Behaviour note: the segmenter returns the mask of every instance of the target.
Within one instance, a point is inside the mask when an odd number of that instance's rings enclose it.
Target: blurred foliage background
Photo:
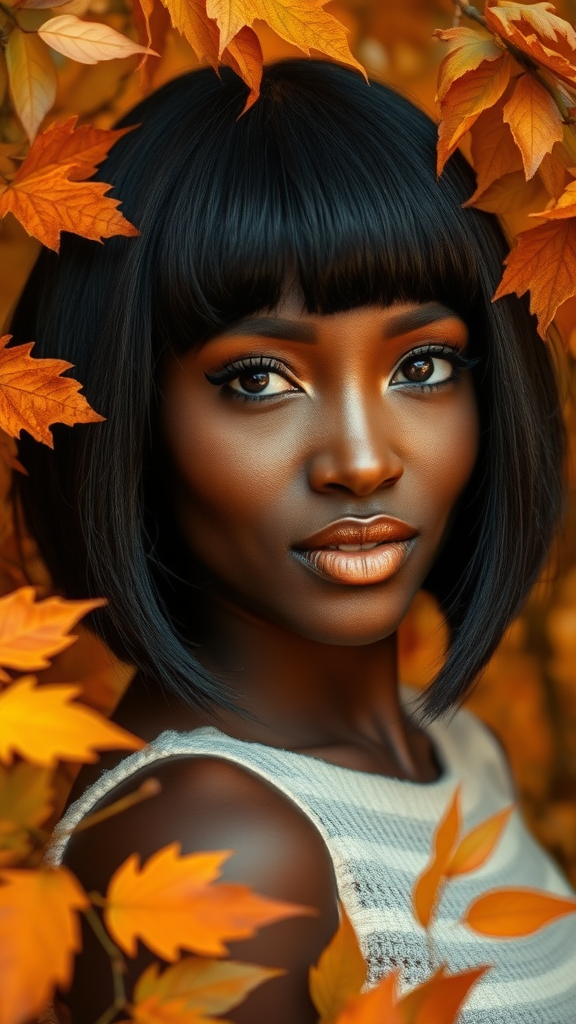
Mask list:
[[[576,300],[562,307],[557,322],[567,351],[561,361],[570,447],[567,470],[569,494],[566,523],[556,549],[521,618],[514,623],[468,702],[499,736],[509,756],[523,809],[530,827],[576,883]],[[352,50],[372,75],[387,81],[435,117],[436,74],[445,47],[432,38],[433,29],[449,27],[455,14],[453,0],[334,0],[326,7],[349,28]],[[56,103],[44,125],[72,114],[106,129],[145,94],[198,64],[194,54],[183,38],[170,28],[164,8],[158,7],[155,16],[164,20],[165,43],[159,59],[150,58],[144,77],[136,72],[137,58],[119,59],[86,66],[52,55],[57,62],[58,88]],[[84,688],[84,701],[109,714],[129,681],[133,670],[116,662],[90,633],[78,626],[80,641],[61,655],[40,677],[57,682],[80,681]],[[43,596],[50,592],[50,581],[21,525],[13,521],[10,505],[10,469],[0,460],[0,594],[31,581]],[[424,686],[438,668],[444,643],[443,622],[431,599],[421,593],[402,628],[400,640],[401,678],[416,687]],[[37,245],[9,214],[0,226],[0,334],[9,321],[9,315],[38,252]],[[57,11],[103,21],[125,34],[134,35],[129,4],[122,0],[74,0]],[[20,140],[22,131],[6,104],[6,71],[0,51],[0,125],[4,139]],[[256,23],[266,61],[301,53],[281,40],[266,26]],[[576,22],[576,0],[559,0],[558,13],[572,23]],[[67,766],[60,774],[60,808],[65,800],[75,769]],[[528,225],[517,222],[529,212],[525,204],[521,215],[511,208],[503,220],[516,230]],[[49,15],[45,10],[21,12],[34,29]],[[541,197],[535,196],[534,209],[540,209]]]

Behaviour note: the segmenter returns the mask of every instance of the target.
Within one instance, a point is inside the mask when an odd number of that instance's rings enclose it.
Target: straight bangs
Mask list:
[[[478,246],[472,222],[484,215],[460,208],[475,186],[464,162],[437,181],[435,174],[436,127],[398,95],[351,72],[343,82],[342,70],[326,64],[320,84],[306,60],[269,68],[259,101],[239,119],[246,92],[231,71],[222,68],[223,83],[213,77],[214,113],[201,139],[191,124],[180,126],[179,167],[171,166],[174,189],[168,198],[155,253],[154,321],[159,338],[182,352],[241,318],[276,305],[288,288],[297,288],[309,313],[327,314],[361,305],[407,301],[442,302],[469,321],[479,291]],[[196,175],[189,172],[199,148],[203,158]],[[217,97],[224,91],[229,97],[227,104]]]

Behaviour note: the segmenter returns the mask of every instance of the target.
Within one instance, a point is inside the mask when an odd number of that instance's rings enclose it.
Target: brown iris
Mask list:
[[[269,373],[259,371],[253,372],[240,373],[238,379],[243,389],[252,393],[257,393],[263,390],[269,383]]]
[[[402,366],[402,371],[407,380],[414,382],[419,382],[426,381],[432,375],[434,368],[434,364],[432,359],[428,357],[421,357],[419,358],[407,360]]]

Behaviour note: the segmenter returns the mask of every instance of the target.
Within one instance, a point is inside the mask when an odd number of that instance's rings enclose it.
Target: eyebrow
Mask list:
[[[316,329],[313,323],[305,323],[286,318],[266,316],[262,317],[248,316],[232,324],[226,329],[219,333],[218,337],[233,336],[255,336],[313,344],[317,341]],[[386,328],[383,337],[388,338],[406,334],[430,325],[438,321],[460,319],[453,310],[438,303],[429,303],[415,309],[399,313],[392,317]]]

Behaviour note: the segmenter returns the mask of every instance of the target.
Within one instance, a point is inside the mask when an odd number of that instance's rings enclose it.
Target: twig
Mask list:
[[[110,938],[102,924],[96,911],[92,907],[83,911],[85,917],[105,951],[110,958],[113,980],[114,1000],[111,1006],[101,1015],[96,1024],[111,1024],[118,1011],[127,1007],[127,1000],[124,982],[125,962],[120,950]],[[91,893],[90,897],[93,903],[101,905],[105,902],[99,893]]]
[[[87,816],[76,825],[61,834],[65,835],[74,835],[114,816],[161,792],[161,785],[158,779],[151,778],[143,782],[136,791],[120,799],[101,811]]]

